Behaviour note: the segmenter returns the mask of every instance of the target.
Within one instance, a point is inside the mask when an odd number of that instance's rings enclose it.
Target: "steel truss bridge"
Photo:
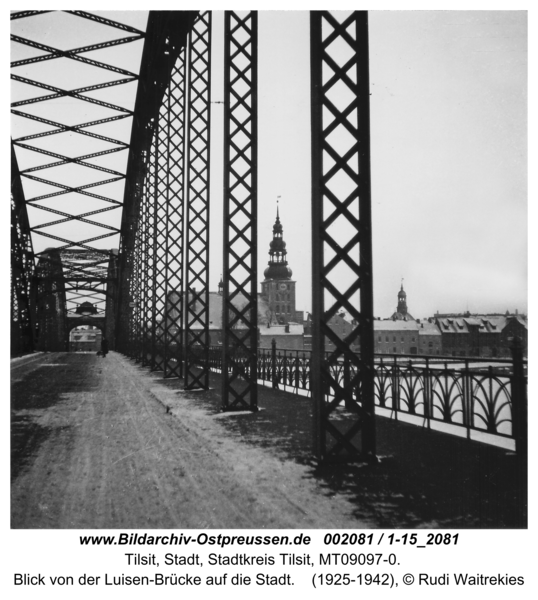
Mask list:
[[[14,356],[33,351],[66,351],[70,328],[82,324],[94,324],[103,330],[111,347],[168,378],[181,376],[187,389],[209,387],[209,221],[211,125],[212,13],[187,11],[150,12],[144,27],[83,11],[23,11],[12,13],[12,110],[11,345]],[[338,458],[375,459],[372,251],[370,173],[368,13],[310,13],[313,336],[311,386],[315,409],[314,445],[320,461]],[[226,12],[224,19],[224,200],[222,265],[223,289],[222,410],[257,410],[257,348],[258,12]],[[329,320],[344,309],[357,325],[345,339],[339,339],[328,325]],[[337,408],[344,405],[355,417],[344,425],[337,419]],[[342,379],[334,375],[336,364],[347,364],[350,375]],[[46,37],[53,24],[67,37]],[[361,356],[350,350],[360,340]],[[335,350],[325,353],[328,340]],[[233,299],[242,296],[241,309]],[[334,143],[335,134],[346,142]]]

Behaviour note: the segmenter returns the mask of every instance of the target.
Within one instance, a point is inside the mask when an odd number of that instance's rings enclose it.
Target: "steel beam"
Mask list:
[[[183,301],[184,297],[184,276],[183,272],[184,258],[184,230],[185,126],[186,82],[186,51],[184,46],[173,66],[167,101],[167,158],[166,181],[167,196],[166,215],[166,244],[165,251],[166,269],[164,351],[164,377],[183,377],[183,363],[184,315]]]
[[[66,351],[66,302],[61,255],[59,249],[51,248],[41,254],[36,268],[37,290],[37,317],[38,337],[37,350],[53,352]]]
[[[374,459],[376,453],[375,438],[373,306],[370,157],[368,23],[367,12],[349,13],[311,12],[312,197],[313,283],[313,332],[312,383],[315,406],[315,452],[320,460],[331,460],[338,457]],[[357,324],[345,339],[340,339],[329,326],[330,319],[344,309]],[[332,374],[337,363],[349,365],[353,374],[339,382]],[[341,410],[351,411],[355,418],[350,427],[344,427],[338,417]],[[353,352],[350,346],[360,340],[360,357]],[[325,353],[325,340],[334,343],[334,351]],[[333,389],[334,399],[329,401],[328,390]]]
[[[211,12],[201,13],[189,35],[187,138],[186,155],[186,176],[187,208],[185,234],[185,277],[186,281],[185,312],[185,389],[200,388],[209,389],[209,252],[210,146],[211,48]]]
[[[244,409],[257,410],[257,186],[257,11],[241,13],[225,11],[224,109],[224,171],[223,320],[223,369],[222,410]]]
[[[115,338],[116,322],[118,295],[118,256],[117,251],[111,251],[109,258],[106,286],[105,321],[105,330],[104,334],[108,341],[110,350],[115,350]]]
[[[142,366],[153,367],[154,340],[152,335],[154,326],[153,312],[154,300],[153,290],[155,241],[154,236],[154,215],[155,163],[155,138],[150,148],[144,186],[142,210],[140,217],[140,226],[142,230],[142,245],[141,249],[142,261],[141,287],[142,313]]]
[[[148,19],[137,94],[134,113],[138,116],[133,121],[123,206],[120,247],[120,296],[118,308],[118,344],[127,355],[130,351],[130,340],[134,334],[141,343],[143,337],[141,332],[135,333],[142,323],[144,281],[139,278],[137,283],[132,282],[137,273],[142,278],[141,264],[135,260],[142,258],[141,249],[144,242],[138,232],[141,222],[141,211],[146,174],[160,108],[165,91],[174,77],[176,60],[185,47],[187,35],[197,15],[197,11],[151,11]],[[177,92],[177,86],[172,86],[171,90],[172,96]],[[136,243],[141,245],[135,250]],[[170,122],[174,128],[174,119]],[[132,293],[139,294],[135,298]],[[174,104],[172,100],[172,112]]]
[[[27,212],[16,156],[12,145],[11,152],[11,271],[11,355],[18,355],[34,351],[35,345],[35,288],[34,284],[35,276],[35,266],[30,227]]]

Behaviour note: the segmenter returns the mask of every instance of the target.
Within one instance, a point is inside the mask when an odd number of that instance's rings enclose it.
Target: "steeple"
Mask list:
[[[400,289],[398,293],[398,303],[397,308],[390,318],[395,321],[398,320],[411,321],[415,320],[413,316],[408,312],[407,303],[407,295],[403,287],[403,278]]]
[[[397,312],[404,316],[405,317],[407,316],[407,312],[406,293],[403,288],[403,280],[402,278],[401,288],[398,294],[398,301]]]
[[[286,244],[283,239],[283,228],[280,220],[278,203],[277,199],[277,207],[276,218],[273,228],[273,238],[270,244],[269,255],[270,259],[264,273],[265,279],[261,284],[262,288],[261,298],[267,303],[267,309],[265,315],[267,319],[267,324],[284,324],[295,321],[298,317],[296,311],[296,282],[292,280],[292,271],[288,266]]]
[[[283,228],[279,216],[278,203],[277,205],[277,213],[275,222],[273,228],[273,239],[270,243],[270,248],[269,253],[270,259],[267,267],[264,272],[265,280],[275,279],[282,280],[291,280],[292,272],[288,265],[286,258],[287,255],[286,244],[283,238]]]

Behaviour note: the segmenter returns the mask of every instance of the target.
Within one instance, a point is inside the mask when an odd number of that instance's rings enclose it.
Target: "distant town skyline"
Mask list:
[[[412,315],[423,318],[439,312],[527,312],[527,13],[523,11],[381,11],[369,11],[370,51],[374,289],[374,315],[384,318],[394,312],[402,277]],[[259,10],[259,89],[258,292],[267,262],[278,196],[290,267],[297,282],[297,310],[311,310],[310,123],[309,11]],[[222,271],[222,107],[223,13],[215,10],[213,50],[210,289],[216,291]],[[49,61],[59,86],[74,87],[78,66],[65,59],[61,67]],[[142,49],[140,43],[118,47],[118,57],[134,71]],[[94,11],[104,15],[144,27],[144,11]],[[98,158],[99,164],[121,171],[128,152]],[[18,154],[21,169],[49,159],[28,151]],[[121,201],[123,182],[103,186],[102,192]],[[26,196],[37,196],[37,184],[22,178]],[[66,155],[80,155],[86,149],[66,147],[74,140],[65,134]],[[38,32],[52,46],[61,34],[46,30]],[[68,97],[53,105],[65,115],[71,110]],[[30,220],[54,218],[33,209]],[[23,120],[13,118],[12,136],[16,137]],[[78,45],[76,26],[70,32],[70,44]],[[101,247],[113,247],[117,238],[107,238]],[[120,210],[105,214],[115,215],[113,225],[119,225]],[[128,128],[117,136],[128,143]],[[73,167],[73,182],[82,175]],[[45,247],[55,243],[41,237]],[[32,27],[21,20],[16,26]],[[134,103],[134,95],[123,104]]]
[[[402,277],[412,313],[421,318],[439,312],[527,312],[527,191],[526,187],[527,19],[525,11],[369,11],[370,51],[374,289],[375,316],[387,317],[394,312]],[[310,310],[311,278],[310,253],[310,113],[308,12],[260,11],[259,20],[259,162],[258,281],[263,280],[278,197],[290,268],[297,283],[297,310]],[[221,215],[219,205],[221,173],[213,173],[212,204],[213,248],[220,252]],[[213,99],[219,100],[219,59],[219,13],[215,14]],[[222,106],[213,104],[214,154],[220,155],[219,125],[222,119]],[[214,290],[221,271],[211,275]],[[219,170],[220,162],[216,157],[211,163]]]

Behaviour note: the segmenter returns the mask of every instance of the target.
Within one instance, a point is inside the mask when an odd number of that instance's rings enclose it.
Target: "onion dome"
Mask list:
[[[269,266],[265,269],[264,274],[265,280],[274,279],[280,280],[281,279],[291,279],[292,275],[292,270],[284,264],[269,264]]]

